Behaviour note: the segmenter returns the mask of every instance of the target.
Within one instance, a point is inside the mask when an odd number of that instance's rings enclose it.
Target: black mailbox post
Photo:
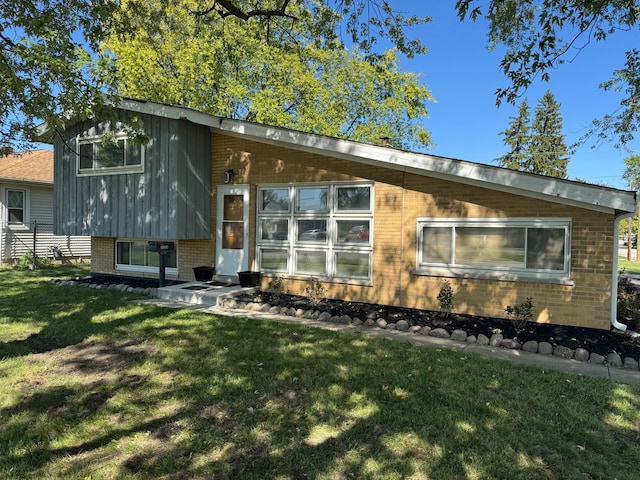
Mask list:
[[[159,254],[159,287],[163,287],[165,282],[165,278],[166,260],[168,254],[175,251],[175,242],[155,241],[148,241],[148,250],[151,252],[155,252]]]

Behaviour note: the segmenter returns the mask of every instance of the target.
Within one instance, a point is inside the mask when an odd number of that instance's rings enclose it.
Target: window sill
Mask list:
[[[412,271],[412,275],[417,276],[445,277],[452,278],[461,278],[491,280],[509,282],[518,282],[541,283],[570,286],[574,286],[575,282],[569,277],[560,275],[542,274],[525,274],[514,272],[490,271],[476,271],[463,269],[447,268],[437,268],[417,269]]]
[[[287,280],[310,281],[308,280],[315,279],[323,283],[336,284],[343,284],[359,286],[366,286],[368,287],[373,286],[373,282],[369,279],[360,279],[340,277],[329,278],[318,275],[314,275],[286,274],[270,271],[262,271],[261,273],[262,277],[273,278],[278,277]]]
[[[134,166],[118,167],[105,168],[101,169],[79,169],[76,176],[87,176],[110,175],[127,174],[140,173],[144,173],[143,167],[139,165]]]

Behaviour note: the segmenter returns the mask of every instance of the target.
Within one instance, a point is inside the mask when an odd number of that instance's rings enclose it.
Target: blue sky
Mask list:
[[[412,0],[393,0],[392,4],[397,11],[433,17],[433,22],[415,28],[411,33],[421,39],[430,51],[421,57],[403,61],[403,70],[418,72],[437,102],[428,104],[429,116],[424,122],[437,146],[428,152],[443,156],[496,165],[493,159],[508,152],[499,133],[509,125],[510,117],[517,116],[517,107],[506,104],[496,107],[494,94],[497,88],[507,86],[507,80],[498,67],[502,57],[498,51],[490,52],[486,46],[486,23],[466,21],[462,23],[457,19],[453,1],[438,1],[416,2]],[[619,32],[602,42],[592,42],[570,63],[566,63],[552,72],[550,83],[536,81],[524,94],[530,105],[532,116],[536,105],[546,90],[550,90],[560,104],[567,146],[573,144],[588,130],[592,120],[612,111],[619,105],[620,97],[616,94],[599,89],[598,84],[611,78],[613,70],[624,67],[625,52],[640,45],[640,31]],[[595,148],[593,141],[579,148],[568,163],[569,179],[579,178],[585,181],[627,190],[627,183],[621,178],[629,152],[615,149],[612,143],[601,144]],[[640,154],[640,138],[628,145],[635,154]]]

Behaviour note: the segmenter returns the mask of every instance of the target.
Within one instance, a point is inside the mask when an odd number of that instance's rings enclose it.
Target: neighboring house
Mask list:
[[[322,281],[327,297],[438,310],[437,295],[446,279],[454,289],[454,312],[505,317],[505,307],[533,298],[536,321],[607,329],[611,325],[624,329],[616,320],[618,222],[636,212],[636,193],[503,169],[498,167],[353,142],[203,114],[188,109],[126,99],[117,111],[120,122],[132,114],[142,121],[150,141],[142,147],[119,132],[123,125],[88,121],[70,122],[60,139],[55,140],[55,179],[56,229],[67,235],[91,235],[93,272],[158,276],[158,255],[147,248],[148,240],[175,241],[176,252],[168,257],[167,277],[182,280],[194,280],[193,267],[215,265],[218,275],[235,277],[238,271],[261,271],[263,288],[274,275],[283,279],[286,292],[301,293],[311,279]],[[101,134],[115,129],[118,141],[101,144]]]
[[[0,157],[0,220],[1,224],[0,247],[0,263],[11,263],[19,259],[25,254],[34,250],[34,243],[37,257],[45,257],[70,260],[89,256],[91,252],[89,237],[68,236],[59,236],[54,234],[53,224],[54,220],[53,191],[53,150],[37,150],[31,152],[10,155],[6,157]]]

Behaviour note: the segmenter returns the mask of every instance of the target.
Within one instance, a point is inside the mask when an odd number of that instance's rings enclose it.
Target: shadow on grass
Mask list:
[[[45,323],[40,333],[60,339],[65,347],[18,359],[4,369],[5,378],[13,374],[13,394],[0,410],[0,442],[6,453],[0,461],[0,474],[15,478],[256,478],[583,478],[586,471],[594,478],[632,478],[640,451],[640,392],[636,387],[554,373],[547,373],[450,350],[429,350],[354,334],[341,334],[242,318],[125,305],[127,297],[77,288],[54,303],[61,309],[68,302],[65,328],[80,330],[62,335],[55,324]],[[29,378],[19,376],[23,365],[37,367]]]

